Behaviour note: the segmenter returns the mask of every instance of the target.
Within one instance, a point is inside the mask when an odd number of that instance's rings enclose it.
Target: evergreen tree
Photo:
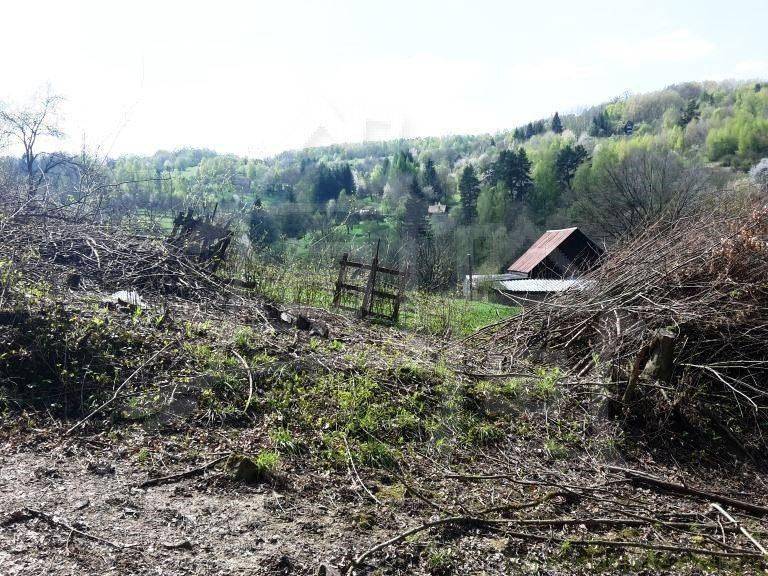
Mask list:
[[[526,154],[524,148],[520,148],[518,153],[512,150],[502,150],[496,162],[491,165],[485,175],[485,182],[491,186],[502,184],[512,200],[523,200],[528,194],[532,186],[531,163]]]
[[[429,229],[429,224],[427,218],[427,212],[428,202],[415,176],[412,181],[411,189],[405,203],[405,210],[402,224],[405,235],[411,238],[420,239],[427,236]]]
[[[555,171],[557,180],[563,190],[569,190],[573,179],[577,170],[581,163],[588,159],[588,154],[585,148],[579,144],[573,147],[569,144],[558,151],[555,163]]]
[[[681,110],[680,117],[678,121],[678,125],[683,128],[693,120],[700,117],[699,105],[695,98],[692,98],[687,101],[686,107]]]
[[[459,190],[461,198],[463,220],[465,224],[470,224],[477,218],[477,200],[479,195],[480,189],[479,181],[475,173],[474,167],[470,164],[464,168],[459,181]]]
[[[521,127],[518,127],[514,129],[513,134],[513,138],[517,140],[521,140],[521,141],[525,139],[525,129]]]
[[[425,164],[423,175],[423,183],[425,187],[430,187],[432,190],[432,199],[439,201],[443,199],[443,190],[433,160],[429,157]]]
[[[551,128],[553,132],[557,134],[561,134],[564,129],[560,118],[558,112],[555,112],[551,124]]]
[[[535,129],[533,123],[529,122],[526,126],[525,131],[525,139],[528,139],[535,135]]]
[[[516,161],[509,182],[507,186],[514,199],[520,201],[524,201],[528,196],[533,186],[533,180],[531,176],[531,163],[527,156],[525,149],[521,147],[516,156]]]
[[[589,131],[589,135],[595,137],[601,137],[610,136],[614,132],[612,124],[608,115],[607,111],[603,110],[595,116],[592,120]]]

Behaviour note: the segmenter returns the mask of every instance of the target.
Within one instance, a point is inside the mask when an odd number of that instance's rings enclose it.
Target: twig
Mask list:
[[[253,379],[252,372],[248,364],[242,356],[234,349],[231,349],[233,353],[243,365],[247,372],[249,383],[249,394],[244,408],[243,413],[247,413],[250,406],[253,394]]]
[[[232,453],[227,453],[227,454],[193,469],[183,472],[162,477],[148,479],[137,486],[140,488],[145,488],[154,486],[165,483],[177,481],[200,474],[222,462],[230,457]]]
[[[90,540],[104,544],[117,549],[124,549],[134,547],[136,544],[125,544],[108,540],[104,538],[82,531],[67,523],[62,521],[51,515],[39,510],[26,507],[12,513],[0,522],[0,525],[5,526],[18,522],[21,522],[34,517],[38,518],[53,526],[64,528],[70,532],[68,539],[71,538],[72,534],[76,534]]]
[[[664,480],[639,471],[616,466],[606,465],[605,467],[610,470],[624,473],[634,481],[658,488],[670,491],[710,500],[724,504],[749,512],[760,515],[768,515],[768,508],[766,507],[717,494],[705,491]]]
[[[743,525],[736,520],[724,509],[718,503],[712,503],[711,507],[717,511],[737,527],[744,536],[753,543],[758,550],[764,555],[768,555],[768,551],[749,533]]]
[[[355,466],[354,461],[347,440],[346,435],[344,435],[343,438],[346,449],[347,454],[351,467],[354,476],[358,483],[363,489],[377,504],[382,505],[381,501],[368,489],[360,477]]]
[[[112,397],[89,413],[86,417],[79,421],[65,432],[65,435],[68,435],[75,430],[84,424],[97,413],[109,405],[116,400],[121,390],[143,369],[154,360],[172,344],[170,342],[144,362],[129,376],[123,382],[114,392]]]
[[[509,536],[520,539],[562,544],[566,543],[577,546],[600,546],[624,548],[636,548],[725,557],[754,558],[760,558],[761,555],[747,550],[723,551],[691,547],[640,542],[607,540],[601,539],[579,539],[575,540],[553,536],[513,531],[505,531]],[[504,524],[513,524],[517,520],[497,519],[492,520],[469,516],[452,516],[424,523],[402,532],[390,539],[380,543],[365,551],[355,558],[345,572],[349,575],[354,568],[360,566],[368,557],[385,548],[398,543],[413,535],[434,527],[450,524],[469,524],[490,526]]]

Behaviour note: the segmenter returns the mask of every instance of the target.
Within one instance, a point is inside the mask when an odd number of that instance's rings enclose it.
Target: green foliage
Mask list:
[[[459,192],[461,196],[462,216],[465,223],[471,223],[477,218],[477,204],[480,190],[479,181],[475,173],[474,167],[470,164],[464,168],[459,183]]]
[[[768,154],[768,88],[764,87],[757,91],[744,88],[737,93],[732,115],[725,118],[709,131],[706,141],[708,159],[747,168],[752,165],[762,156]]]
[[[561,134],[564,129],[558,112],[555,113],[551,122],[551,130],[556,134]]]

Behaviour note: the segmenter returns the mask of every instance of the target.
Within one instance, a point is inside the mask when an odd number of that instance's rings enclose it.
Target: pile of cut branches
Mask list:
[[[768,223],[768,206],[711,211],[670,223],[660,222],[611,251],[598,269],[586,276],[586,289],[566,291],[512,319],[475,335],[494,354],[501,352],[513,361],[532,356],[566,363],[578,375],[600,367],[610,376],[612,400],[627,414],[662,431],[673,425],[711,433],[711,437],[724,437],[748,453],[768,449],[763,433],[768,432]]]
[[[153,294],[192,296],[213,295],[220,291],[222,284],[210,274],[207,264],[189,257],[185,246],[160,238],[139,235],[121,228],[34,218],[9,220],[4,223],[0,249],[7,259],[30,281],[45,281],[53,284],[66,285],[72,288],[98,291],[128,289]]]

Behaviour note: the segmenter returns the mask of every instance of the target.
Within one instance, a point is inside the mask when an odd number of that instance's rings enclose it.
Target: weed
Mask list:
[[[555,367],[551,369],[543,368],[539,368],[537,371],[538,378],[535,380],[532,395],[541,399],[547,399],[555,396],[557,389],[557,383],[561,377],[561,374],[559,369]]]
[[[225,467],[234,479],[246,482],[259,482],[271,479],[277,471],[280,462],[280,458],[278,452],[269,452],[263,451],[258,453],[255,457],[250,457],[243,455],[231,455],[228,459]]]
[[[450,549],[433,548],[429,550],[427,560],[427,570],[431,575],[440,576],[451,573],[454,562],[453,555]]]
[[[555,440],[550,438],[544,443],[544,448],[548,455],[553,459],[560,459],[565,458],[568,454],[568,449],[562,444]]]
[[[279,428],[271,428],[268,433],[269,437],[277,452],[287,454],[299,454],[302,450],[303,446],[291,433],[287,428],[281,427]]]

